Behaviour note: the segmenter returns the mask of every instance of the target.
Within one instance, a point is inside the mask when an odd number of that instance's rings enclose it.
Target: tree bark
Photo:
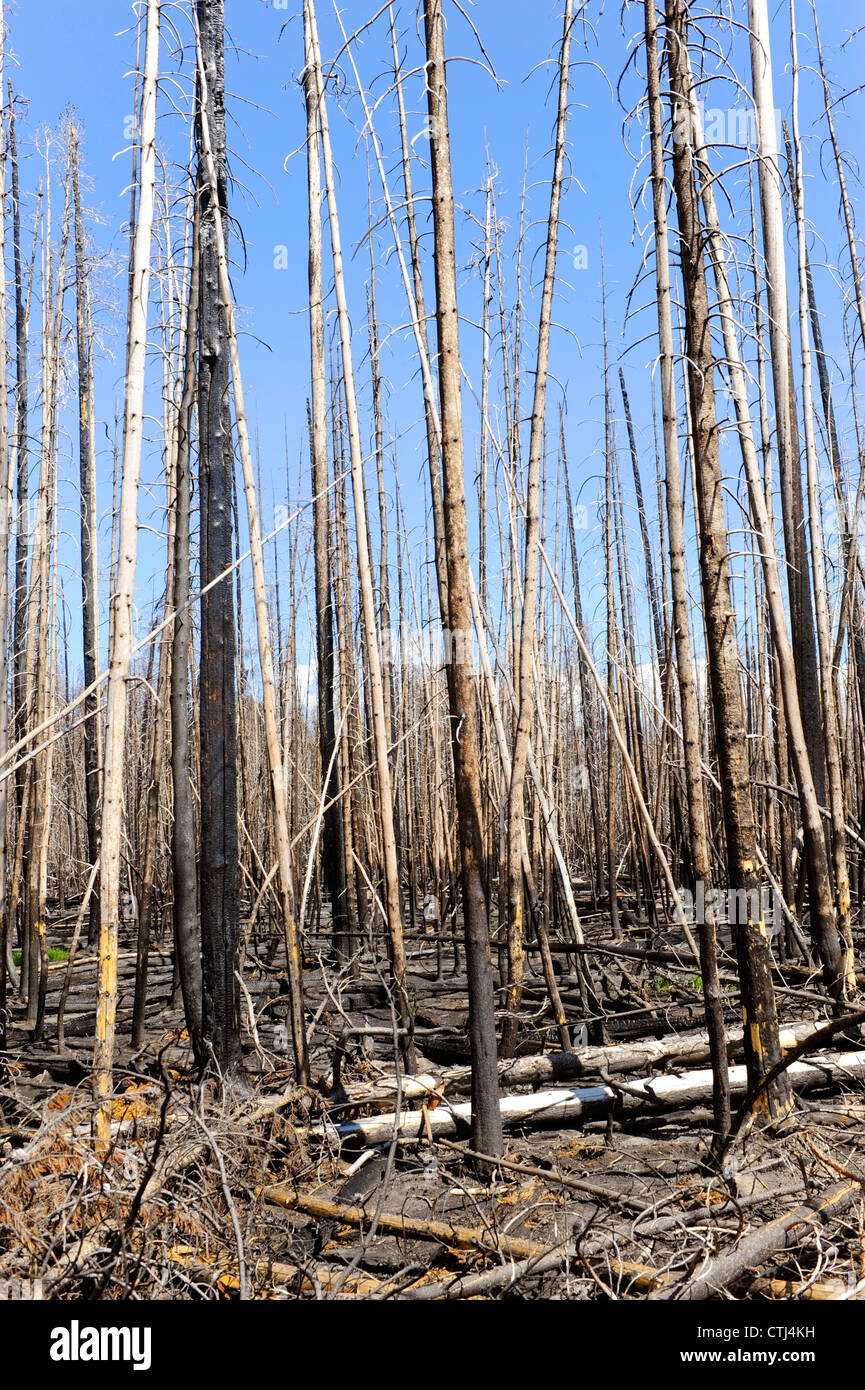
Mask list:
[[[655,238],[656,293],[660,357],[661,398],[671,590],[688,814],[690,852],[695,879],[707,886],[711,883],[711,860],[707,838],[706,813],[700,754],[700,723],[690,630],[681,479],[676,416],[675,367],[671,304],[671,284],[661,98],[655,0],[644,0],[645,32]],[[722,1142],[731,1126],[726,1042],[718,967],[717,930],[712,912],[706,922],[697,925],[705,1011],[713,1075],[713,1111],[716,1142]]]
[[[213,195],[205,167],[201,99],[197,123],[200,272],[198,382],[197,386],[201,552],[201,644],[199,682],[200,727],[201,837],[199,872],[202,960],[202,1020],[204,1037],[222,1071],[232,1069],[239,1061],[239,999],[235,975],[239,943],[236,694],[236,635],[232,580],[208,586],[233,564],[232,509],[234,462],[228,399],[229,361],[225,315],[220,293]],[[227,209],[224,42],[224,0],[195,0],[199,40],[207,87],[206,113],[215,164],[219,213],[225,226]]]
[[[679,232],[688,361],[687,366],[693,446],[693,463],[698,509],[700,563],[710,683],[724,819],[729,887],[748,892],[749,918],[733,927],[739,970],[746,1041],[745,1061],[750,1081],[759,1081],[780,1059],[776,1008],[765,923],[750,919],[751,894],[759,891],[756,836],[751,798],[739,669],[738,641],[731,607],[727,531],[725,522],[714,391],[714,360],[704,259],[704,233],[700,224],[692,143],[689,138],[691,105],[690,76],[684,56],[688,41],[687,11],[683,0],[666,0],[667,59],[674,105],[673,173]],[[789,1082],[783,1074],[764,1094],[763,1107],[769,1116],[782,1116],[792,1103]]]
[[[462,430],[460,370],[454,220],[442,9],[441,0],[424,0],[427,89],[433,186],[433,215],[442,482],[448,586],[449,644],[447,671],[460,852],[464,925],[469,986],[469,1027],[473,1082],[471,1119],[473,1148],[497,1157],[504,1151],[499,1104],[493,986],[483,865],[483,833],[478,752],[476,696],[471,647],[472,635]]]
[[[176,614],[172,647],[170,702],[173,805],[171,860],[173,895],[173,925],[176,959],[187,1027],[197,1060],[203,1062],[202,1033],[202,965],[198,925],[198,889],[194,811],[190,774],[189,723],[189,666],[191,639],[190,578],[190,438],[196,382],[200,248],[196,215],[193,224],[192,261],[185,333],[185,354],[183,392],[178,412],[175,487],[174,603]]]

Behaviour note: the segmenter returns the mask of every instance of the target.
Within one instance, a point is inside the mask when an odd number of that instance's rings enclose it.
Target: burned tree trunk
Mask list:
[[[224,310],[222,304],[211,188],[205,169],[200,113],[197,121],[200,277],[199,300],[198,416],[201,574],[201,643],[199,685],[201,795],[201,837],[199,885],[203,979],[202,1021],[204,1037],[221,1069],[232,1068],[239,1058],[239,1002],[235,975],[238,946],[238,848],[236,754],[235,618],[231,574],[217,584],[212,582],[229,570],[233,560],[233,452],[229,403],[229,357]],[[227,182],[224,50],[224,0],[197,0],[196,12],[202,61],[207,81],[207,119],[216,170],[219,208],[224,228],[227,222]]]
[[[843,1002],[844,982],[840,943],[833,913],[827,853],[819,801],[815,788],[798,689],[794,655],[783,604],[767,496],[756,455],[745,376],[736,330],[734,305],[726,265],[726,254],[714,193],[714,180],[706,153],[699,107],[694,98],[688,51],[681,48],[682,75],[691,94],[690,124],[695,156],[701,170],[700,192],[705,214],[705,233],[713,271],[730,388],[734,400],[739,441],[748,484],[752,516],[759,538],[765,590],[775,652],[775,664],[783,697],[783,714],[789,742],[789,753],[798,791],[807,859],[812,936],[820,954],[826,988],[841,1007]]]
[[[781,1059],[768,941],[763,920],[751,920],[752,895],[759,894],[756,835],[751,797],[739,668],[738,643],[731,604],[727,530],[725,521],[714,389],[714,363],[704,251],[704,234],[699,215],[694,151],[690,133],[690,83],[685,54],[688,38],[685,0],[666,0],[667,58],[674,109],[673,180],[678,220],[688,362],[687,368],[698,514],[700,568],[706,630],[709,676],[720,776],[729,887],[747,893],[748,919],[733,926],[739,969],[745,1030],[745,1056],[750,1084],[757,1082]],[[769,1115],[782,1115],[790,1105],[790,1084],[783,1074],[764,1093],[764,1107]]]
[[[443,495],[448,584],[449,622],[447,671],[461,865],[463,907],[469,993],[469,1025],[472,1066],[472,1140],[477,1151],[496,1156],[503,1152],[502,1125],[499,1106],[493,986],[483,865],[483,840],[475,683],[471,658],[472,628],[463,452],[453,197],[441,0],[424,0],[424,23],[427,59],[427,84],[433,188],[433,214]]]
[[[676,421],[675,368],[671,302],[671,282],[661,99],[655,0],[644,0],[647,82],[651,146],[653,203],[655,234],[656,292],[659,336],[666,507],[667,511],[676,665],[680,700],[685,782],[687,797],[690,853],[695,880],[706,884],[710,881],[711,863],[706,824],[706,810],[700,755],[700,725],[695,672],[691,645],[681,479]],[[716,1142],[725,1138],[731,1124],[727,1053],[718,966],[717,929],[713,913],[708,920],[698,925],[703,994],[713,1073],[713,1108]]]
[[[9,116],[8,140],[11,169],[11,189],[15,316],[16,383],[15,390],[14,451],[16,478],[16,531],[13,600],[11,605],[13,618],[12,659],[12,723],[14,741],[19,740],[24,732],[25,718],[26,661],[25,656],[28,598],[27,587],[29,540],[29,439],[28,435],[29,401],[28,352],[29,296],[25,301],[21,232],[20,185],[13,89],[10,78],[7,85]],[[25,769],[19,766],[15,775],[15,797],[19,825],[26,814]],[[9,931],[16,924],[10,918]]]
[[[376,619],[360,427],[336,193],[334,161],[332,155],[314,2],[307,0],[304,9],[304,31],[308,38],[308,51],[312,62],[321,134],[342,361],[357,546],[357,569],[361,601],[361,614],[375,760],[379,826],[381,837],[383,877],[383,914],[386,918],[396,1006],[401,1025],[401,1046],[406,1067],[412,1069],[415,1063],[411,1013],[408,999],[399,871],[395,833],[394,803],[379,635]]]
[[[189,608],[190,580],[190,436],[196,380],[196,356],[199,286],[199,246],[196,217],[193,224],[192,264],[187,315],[183,392],[178,412],[175,487],[174,602],[176,613],[172,649],[170,701],[173,808],[171,854],[173,893],[173,929],[178,972],[187,1026],[197,1059],[202,1061],[202,970],[198,926],[198,894],[194,813],[190,774],[188,710],[191,615]]]
[[[7,638],[9,619],[9,542],[12,511],[12,480],[9,443],[6,348],[6,288],[5,275],[0,278],[0,425],[0,758],[5,757],[9,746],[9,648]],[[0,910],[0,1055],[5,1050],[7,1022],[6,1007],[7,969],[6,957],[9,925],[8,908],[8,868],[7,816],[9,781],[4,777],[0,786]],[[5,243],[6,147],[0,129],[0,265],[5,265]],[[4,48],[5,42],[3,0],[0,0],[0,105],[2,105]],[[0,126],[4,114],[0,109]]]

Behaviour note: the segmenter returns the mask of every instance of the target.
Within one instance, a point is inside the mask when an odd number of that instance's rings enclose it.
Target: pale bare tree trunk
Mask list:
[[[42,415],[40,473],[28,619],[28,706],[36,728],[50,721],[53,696],[52,664],[54,648],[54,581],[56,577],[56,449],[61,337],[69,226],[70,195],[69,158],[67,153],[64,206],[60,245],[56,257],[51,247],[50,150],[46,145],[46,214],[43,255]],[[37,752],[31,789],[31,809],[25,883],[25,907],[27,975],[27,1022],[34,1025],[34,1040],[41,1040],[47,979],[46,915],[48,838],[51,824],[51,777],[53,746],[50,742]]]
[[[752,86],[757,131],[758,173],[776,427],[793,644],[805,732],[818,801],[825,801],[825,775],[820,733],[819,695],[811,594],[805,537],[798,443],[791,368],[791,352],[785,258],[785,228],[782,203],[767,0],[748,0]],[[816,898],[813,866],[809,861],[809,885]]]
[[[802,364],[802,404],[806,454],[810,541],[818,645],[824,746],[828,785],[832,851],[835,879],[836,921],[843,948],[843,972],[847,991],[855,995],[856,988],[844,803],[832,642],[826,589],[818,487],[818,463],[810,336],[808,294],[809,275],[804,205],[803,163],[799,129],[798,95],[799,91],[798,46],[794,0],[790,0],[791,50],[793,72],[792,131],[795,172],[793,180],[793,200],[796,219],[799,291],[799,323]]]
[[[79,470],[81,497],[82,624],[84,684],[88,688],[95,684],[99,661],[98,634],[98,594],[96,481],[94,423],[94,393],[89,294],[79,182],[79,146],[77,129],[70,125],[75,233],[76,279],[76,315],[79,392]],[[101,749],[98,693],[95,689],[85,700],[84,751],[85,799],[88,855],[92,867],[99,855],[99,789]],[[100,897],[98,886],[91,895],[88,937],[94,944],[99,934]]]
[[[608,370],[608,358],[606,308],[606,287],[602,284],[604,357],[604,537],[606,632],[606,691],[611,707],[617,703],[619,679],[618,672],[619,659],[612,535],[612,495],[611,482],[613,443]],[[620,924],[618,900],[616,766],[616,744],[608,737],[607,744],[606,789],[607,799],[606,850],[608,903],[612,933],[618,935]]]
[[[6,344],[6,272],[0,274],[0,761],[7,755],[9,744],[9,644],[7,638],[9,623],[9,546],[13,502],[8,415]],[[9,779],[5,777],[0,782],[0,1054],[6,1049],[7,948],[10,924],[8,913],[8,848],[7,844]],[[5,266],[6,221],[5,212],[7,139],[4,111],[0,108],[0,268]],[[0,0],[0,104],[4,93],[5,21],[4,0]]]
[[[305,0],[304,12],[305,32],[308,32],[322,142],[337,308],[340,334],[358,554],[357,555],[365,654],[369,683],[384,874],[384,900],[404,1062],[410,1071],[415,1064],[407,986],[399,871],[394,825],[394,801],[389,759],[389,741],[369,545],[362,448],[360,436],[349,317],[345,286],[334,173],[314,3]]]
[[[331,537],[326,422],[326,379],[320,157],[320,142],[313,66],[307,40],[304,81],[307,121],[307,163],[309,214],[309,248],[308,271],[310,326],[311,390],[310,444],[313,502],[319,752],[321,764],[322,793],[326,806],[322,827],[322,873],[331,900],[333,944],[339,959],[351,956],[351,940],[349,936],[344,834],[344,804],[340,796],[339,762],[333,757],[336,744],[334,704],[335,676],[333,586],[330,555]]]
[[[712,175],[707,158],[699,108],[693,97],[693,83],[687,50],[682,48],[683,83],[687,84],[690,128],[693,132],[694,156],[701,172],[700,193],[705,214],[705,234],[714,276],[731,394],[734,401],[739,441],[748,484],[753,520],[758,535],[766,594],[788,735],[790,754],[799,797],[810,870],[809,878],[812,934],[820,954],[827,991],[841,1001],[844,987],[840,946],[833,915],[827,856],[820,809],[799,699],[795,658],[787,626],[771,523],[753,435],[745,374],[736,329],[736,317],[726,269],[726,253],[716,205]]]
[[[128,681],[132,650],[132,619],[137,551],[137,509],[142,443],[150,257],[156,170],[156,117],[159,46],[160,0],[148,0],[145,63],[140,122],[141,156],[140,190],[131,260],[132,292],[127,340],[122,483],[119,524],[116,591],[113,596],[104,759],[101,864],[102,909],[99,940],[98,995],[94,1068],[96,1102],[95,1137],[103,1155],[110,1141],[112,1072],[114,1056],[123,796],[125,777],[125,741]]]
[[[12,719],[15,741],[21,740],[25,725],[25,660],[29,534],[29,455],[28,416],[29,412],[28,343],[30,292],[24,297],[24,272],[21,243],[21,212],[14,101],[11,79],[7,79],[13,234],[13,256],[15,292],[16,377],[14,443],[16,474],[16,522],[12,699]],[[15,781],[16,804],[19,821],[24,813],[24,769],[18,768]],[[35,249],[39,217],[38,204],[34,225],[34,247],[31,266],[35,264]],[[33,271],[31,267],[30,282],[32,288]],[[15,923],[9,921],[10,932]]]
[[[566,135],[573,0],[566,0],[560,52],[556,141],[547,230],[545,267],[541,301],[530,437],[525,510],[525,551],[522,612],[517,670],[518,711],[507,806],[508,961],[509,976],[506,1000],[508,1011],[502,1026],[502,1055],[511,1056],[515,1045],[524,965],[522,832],[528,748],[535,716],[535,695],[532,671],[538,596],[541,466],[544,447],[549,353]]]

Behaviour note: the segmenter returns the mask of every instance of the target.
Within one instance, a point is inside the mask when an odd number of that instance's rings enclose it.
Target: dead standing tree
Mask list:
[[[285,948],[292,1036],[297,1082],[304,1087],[310,1079],[304,1012],[299,937],[297,926],[283,755],[278,726],[275,672],[266,591],[262,536],[244,396],[230,280],[224,217],[219,192],[219,176],[210,129],[209,110],[210,96],[205,54],[198,34],[197,69],[200,99],[198,132],[202,174],[210,194],[217,290],[224,327],[224,345],[228,352],[248,527],[262,693],[261,702],[279,883],[279,899]],[[236,960],[237,940],[222,942],[227,949],[233,945],[233,955],[216,961],[224,980],[232,967],[232,996],[236,1001],[238,972]],[[233,1021],[226,1017],[225,1042],[231,1049],[225,1060],[232,1066],[239,1051],[239,1027],[229,1036]],[[224,582],[234,566],[228,565],[217,586],[231,593],[232,587]],[[206,1003],[207,985],[205,956],[203,989]],[[236,838],[237,819],[232,826]]]
[[[12,514],[12,478],[9,437],[6,350],[6,275],[0,277],[0,323],[2,327],[2,342],[0,346],[0,759],[6,754],[9,744],[9,651],[6,634],[9,622],[9,542]],[[7,914],[8,892],[8,848],[6,835],[8,802],[8,779],[4,778],[0,790],[0,924],[0,1054],[5,1050],[6,1030],[7,949],[9,922]],[[0,266],[5,264],[6,133],[4,112],[0,109],[0,208],[4,209],[0,221]],[[0,0],[0,104],[4,88],[3,69],[5,54],[5,20],[3,0]]]
[[[336,760],[334,614],[330,543],[331,529],[328,472],[327,433],[327,409],[321,201],[320,141],[314,69],[307,37],[304,88],[307,122],[307,164],[309,211],[309,245],[308,266],[311,378],[310,445],[313,509],[319,752],[325,808],[322,823],[322,872],[331,903],[334,947],[340,959],[350,955],[345,855],[344,806],[340,793],[339,765]]]
[[[137,507],[142,443],[150,257],[156,166],[156,117],[159,44],[160,0],[148,0],[145,64],[140,123],[141,157],[140,189],[131,258],[131,292],[126,361],[122,486],[118,532],[118,564],[112,606],[103,782],[103,804],[98,995],[94,1065],[96,1099],[95,1136],[103,1152],[110,1141],[112,1072],[114,1051],[117,978],[127,690],[132,651],[132,617],[137,551]]]
[[[545,269],[541,301],[525,503],[525,549],[522,610],[515,687],[519,696],[507,809],[507,850],[508,1012],[502,1026],[502,1054],[510,1057],[515,1044],[524,965],[523,888],[522,844],[526,771],[536,708],[534,669],[539,576],[540,498],[541,469],[545,440],[546,405],[553,298],[555,283],[560,209],[564,169],[573,2],[566,0],[560,51],[556,143],[547,228]]]
[[[666,0],[666,52],[674,115],[672,157],[686,331],[688,389],[694,477],[698,510],[700,566],[710,685],[725,831],[727,871],[731,888],[747,892],[749,905],[758,886],[756,837],[745,740],[745,724],[739,676],[738,642],[731,604],[728,547],[714,389],[715,366],[705,265],[704,234],[700,220],[692,133],[690,76],[684,56],[688,41],[688,18],[685,0]],[[781,1058],[768,940],[763,922],[749,920],[734,927],[745,1027],[745,1054],[750,1084],[758,1083]],[[761,1103],[769,1115],[782,1115],[791,1105],[789,1081],[783,1074],[762,1093]]]
[[[187,1025],[197,1058],[202,1061],[202,966],[198,928],[198,892],[193,797],[190,782],[189,714],[188,707],[191,636],[190,587],[190,445],[196,377],[200,245],[195,214],[192,229],[192,260],[186,317],[183,388],[178,410],[175,485],[174,599],[176,610],[172,647],[170,702],[173,809],[171,853],[173,896],[173,925],[177,965]]]
[[[313,72],[323,158],[340,341],[354,509],[364,651],[371,713],[384,881],[384,908],[404,1063],[410,1071],[415,1066],[411,1015],[408,1001],[399,870],[395,832],[393,787],[390,767],[389,734],[374,593],[360,427],[336,193],[335,169],[331,146],[315,9],[311,0],[304,4],[304,25]]]
[[[681,48],[682,77],[690,96],[687,119],[683,116],[681,127],[693,141],[694,157],[701,174],[699,189],[705,217],[704,230],[714,278],[730,391],[734,401],[738,438],[748,485],[753,523],[758,536],[766,599],[789,744],[789,753],[801,810],[806,852],[809,862],[808,880],[810,893],[811,933],[820,955],[827,992],[841,1005],[845,991],[841,948],[833,913],[827,853],[798,684],[794,646],[787,628],[767,496],[756,453],[745,372],[736,329],[736,318],[727,269],[727,257],[714,192],[715,178],[707,156],[699,105],[693,98],[694,86],[688,50]]]
[[[454,217],[442,7],[441,0],[424,0],[424,26],[427,63],[426,74],[433,187],[433,215],[441,441],[441,456],[449,614],[447,674],[461,864],[462,893],[469,993],[469,1025],[472,1066],[472,1142],[475,1150],[498,1157],[503,1151],[502,1124],[499,1106],[493,987],[486,896],[483,874],[483,829],[478,748],[476,693],[472,660],[472,624],[464,475]]]
[[[203,103],[200,90],[197,124],[199,251],[199,349],[197,390],[200,512],[201,638],[199,677],[201,834],[199,877],[203,979],[202,1020],[204,1037],[222,1069],[234,1067],[239,1055],[239,1004],[236,971],[239,927],[236,741],[235,616],[232,581],[225,580],[208,587],[233,564],[233,523],[232,510],[234,462],[229,405],[229,360],[225,314],[220,293],[213,192],[207,174],[202,132]],[[207,83],[206,115],[213,151],[219,212],[224,228],[227,221],[227,169],[225,113],[224,0],[196,0],[196,16],[202,65]]]
[[[774,393],[780,487],[793,644],[799,694],[816,793],[821,804],[825,803],[825,774],[822,748],[817,660],[795,404],[791,365],[791,347],[785,257],[785,228],[782,203],[767,0],[747,0],[752,82],[757,139],[757,163],[771,364]],[[816,909],[821,892],[812,855],[807,860],[810,894]]]
[[[674,345],[671,302],[671,280],[664,159],[663,126],[655,0],[644,0],[648,111],[650,131],[655,250],[656,293],[660,358],[661,400],[673,624],[681,716],[690,854],[695,879],[706,884],[710,881],[711,861],[707,835],[706,812],[700,752],[700,720],[690,631],[682,492],[676,410]],[[713,1107],[716,1136],[722,1141],[730,1127],[730,1107],[726,1043],[718,968],[717,929],[712,913],[699,927],[699,945],[706,1019],[713,1067]]]
[[[79,140],[77,128],[70,123],[69,133],[75,227],[76,326],[79,387],[79,429],[80,525],[82,580],[82,623],[84,684],[89,688],[95,685],[99,662],[95,418],[90,298],[80,191]],[[94,689],[85,701],[84,752],[85,803],[88,856],[92,867],[99,857],[99,782],[101,758],[98,691]],[[99,937],[99,894],[96,890],[91,897],[89,927],[92,937]]]

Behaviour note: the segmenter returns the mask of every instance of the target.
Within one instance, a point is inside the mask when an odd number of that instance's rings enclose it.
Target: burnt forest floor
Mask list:
[[[224,1082],[195,1075],[168,956],[155,943],[149,962],[146,1046],[134,1052],[129,1043],[135,960],[134,941],[122,941],[111,1153],[103,1160],[93,1147],[91,1080],[96,988],[94,952],[80,947],[71,974],[60,1049],[55,1020],[68,962],[51,961],[43,1038],[34,1042],[22,1005],[12,996],[7,1058],[0,1086],[0,1282],[46,1298],[225,1299],[631,1299],[691,1297],[710,1271],[709,1296],[742,1299],[848,1299],[865,1297],[865,1090],[855,1034],[803,1056],[791,1115],[771,1128],[761,1115],[745,1126],[720,1165],[713,1156],[699,975],[677,956],[674,937],[626,928],[613,941],[608,917],[582,905],[592,984],[604,1017],[587,1015],[574,953],[556,948],[557,980],[571,1033],[573,1058],[551,1079],[542,1074],[562,1052],[536,954],[529,957],[518,1065],[501,1076],[503,1093],[515,1099],[551,1090],[574,1097],[581,1114],[513,1116],[505,1132],[505,1160],[491,1170],[471,1154],[467,1120],[467,997],[463,958],[446,933],[408,933],[409,985],[420,1081],[412,1086],[394,1064],[395,1020],[381,941],[359,949],[351,969],[340,969],[329,955],[327,924],[307,941],[304,981],[314,1085],[307,1091],[294,1086],[281,952],[264,937],[247,946],[243,959],[241,1071]],[[800,960],[775,972],[782,1023],[814,1029],[830,1018],[812,970]],[[722,961],[732,1040],[739,1016],[733,962]],[[48,946],[67,949],[76,914],[68,912],[50,924]],[[369,1144],[359,1131],[378,1115],[385,1130]],[[797,1212],[781,1243],[764,1233]],[[650,1078],[684,1078],[675,1094]]]

